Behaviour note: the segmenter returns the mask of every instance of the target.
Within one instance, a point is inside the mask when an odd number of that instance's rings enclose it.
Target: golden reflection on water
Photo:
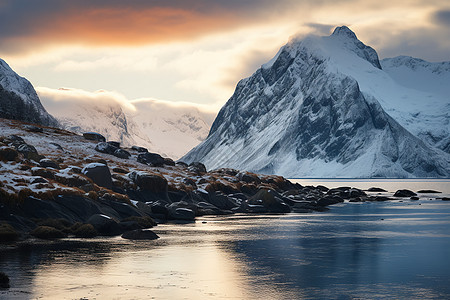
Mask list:
[[[256,299],[262,296],[272,299],[282,298],[274,287],[266,283],[271,281],[266,279],[264,284],[258,286],[258,291],[252,291],[249,287],[252,283],[245,264],[236,255],[219,246],[206,235],[204,240],[197,243],[186,242],[186,228],[189,233],[189,225],[178,232],[178,227],[187,225],[161,225],[158,229],[166,233],[164,245],[160,246],[155,246],[159,241],[140,242],[149,246],[148,250],[141,246],[136,250],[129,250],[104,256],[104,252],[97,260],[95,254],[84,255],[75,259],[70,255],[58,255],[45,264],[40,264],[34,272],[32,293],[33,298],[56,299],[203,299],[209,298],[222,299]],[[209,231],[218,231],[217,227],[212,223],[206,226],[202,223],[202,230]]]

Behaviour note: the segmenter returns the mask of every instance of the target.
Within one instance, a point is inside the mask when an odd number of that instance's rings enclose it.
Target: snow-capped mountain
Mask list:
[[[130,102],[136,109],[128,111],[128,118],[134,121],[139,129],[152,141],[152,149],[158,153],[162,153],[171,158],[178,159],[187,152],[206,138],[214,118],[215,114],[202,111],[193,105],[185,104],[177,104],[151,99],[130,100]]]
[[[440,127],[448,121],[448,111],[449,99],[436,94],[432,97],[424,98],[428,94],[401,84],[383,70],[375,50],[363,44],[348,27],[337,27],[332,35],[326,37],[310,36],[303,39],[295,38],[281,48],[277,55],[248,78],[239,82],[233,95],[219,113],[211,128],[208,138],[181,159],[186,162],[203,161],[208,168],[229,167],[265,173],[272,173],[290,177],[450,177],[450,155],[423,141],[413,134],[418,132],[413,130],[422,126],[421,122],[433,116],[439,120],[422,123],[428,132],[438,132]],[[430,104],[439,108],[427,108]],[[416,113],[421,109],[424,113]]]
[[[150,99],[131,100],[122,99],[113,93],[102,91],[92,93],[73,89],[63,89],[55,90],[39,87],[38,92],[45,106],[58,120],[63,128],[79,133],[90,131],[97,132],[105,136],[107,140],[118,141],[125,146],[139,145],[147,148],[151,151],[174,159],[178,159],[193,147],[205,139],[214,117],[211,113],[204,113],[193,105],[176,105],[169,102]]]
[[[31,83],[26,79],[20,76],[12,70],[6,62],[0,59],[0,117],[4,118],[20,120],[43,125],[54,126],[58,125],[57,121],[48,113],[42,105],[38,96]]]

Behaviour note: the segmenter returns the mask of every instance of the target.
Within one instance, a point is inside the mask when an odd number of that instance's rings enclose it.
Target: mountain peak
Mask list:
[[[350,29],[346,26],[339,26],[341,27],[336,27],[333,33],[332,32],[332,36],[343,36],[348,37],[353,39],[357,39],[356,34]]]

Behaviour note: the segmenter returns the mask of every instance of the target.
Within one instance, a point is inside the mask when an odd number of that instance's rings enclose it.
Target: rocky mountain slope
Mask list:
[[[363,44],[350,29],[344,26],[336,28],[332,35],[326,37],[310,36],[304,39],[295,38],[282,48],[274,58],[255,72],[252,76],[239,82],[233,95],[219,113],[211,128],[208,138],[181,159],[186,162],[201,161],[209,168],[228,167],[293,177],[450,177],[450,155],[436,148],[446,149],[445,142],[449,135],[448,118],[449,97],[438,93],[431,95],[409,88],[383,70],[375,50]],[[421,132],[427,132],[433,137],[424,141],[416,136]]]
[[[6,62],[0,59],[0,117],[26,121],[38,124],[55,126],[59,123],[48,113],[42,105],[33,87],[30,82],[13,71]]]

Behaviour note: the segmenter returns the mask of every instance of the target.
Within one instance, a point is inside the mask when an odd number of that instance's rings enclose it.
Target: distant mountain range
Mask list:
[[[219,113],[213,124],[207,139],[182,158],[184,162],[201,161],[209,168],[229,167],[257,172],[270,173],[291,177],[450,177],[450,171],[450,66],[450,62],[432,63],[410,57],[397,57],[380,61],[374,49],[362,43],[348,27],[337,27],[331,36],[309,36],[303,39],[294,38],[281,48],[275,57],[265,64],[250,77],[239,82],[234,93]]]
[[[178,159],[199,143],[206,138],[214,117],[213,113],[203,112],[193,105],[181,104],[172,104],[167,101],[145,99],[120,102],[106,92],[88,93],[83,91],[81,95],[74,97],[79,91],[68,89],[51,90],[40,88],[38,92],[43,103],[50,113],[55,116],[63,128],[78,133],[90,131],[98,132],[105,136],[107,140],[118,141],[126,146],[139,145],[147,148],[152,151],[174,159]]]

